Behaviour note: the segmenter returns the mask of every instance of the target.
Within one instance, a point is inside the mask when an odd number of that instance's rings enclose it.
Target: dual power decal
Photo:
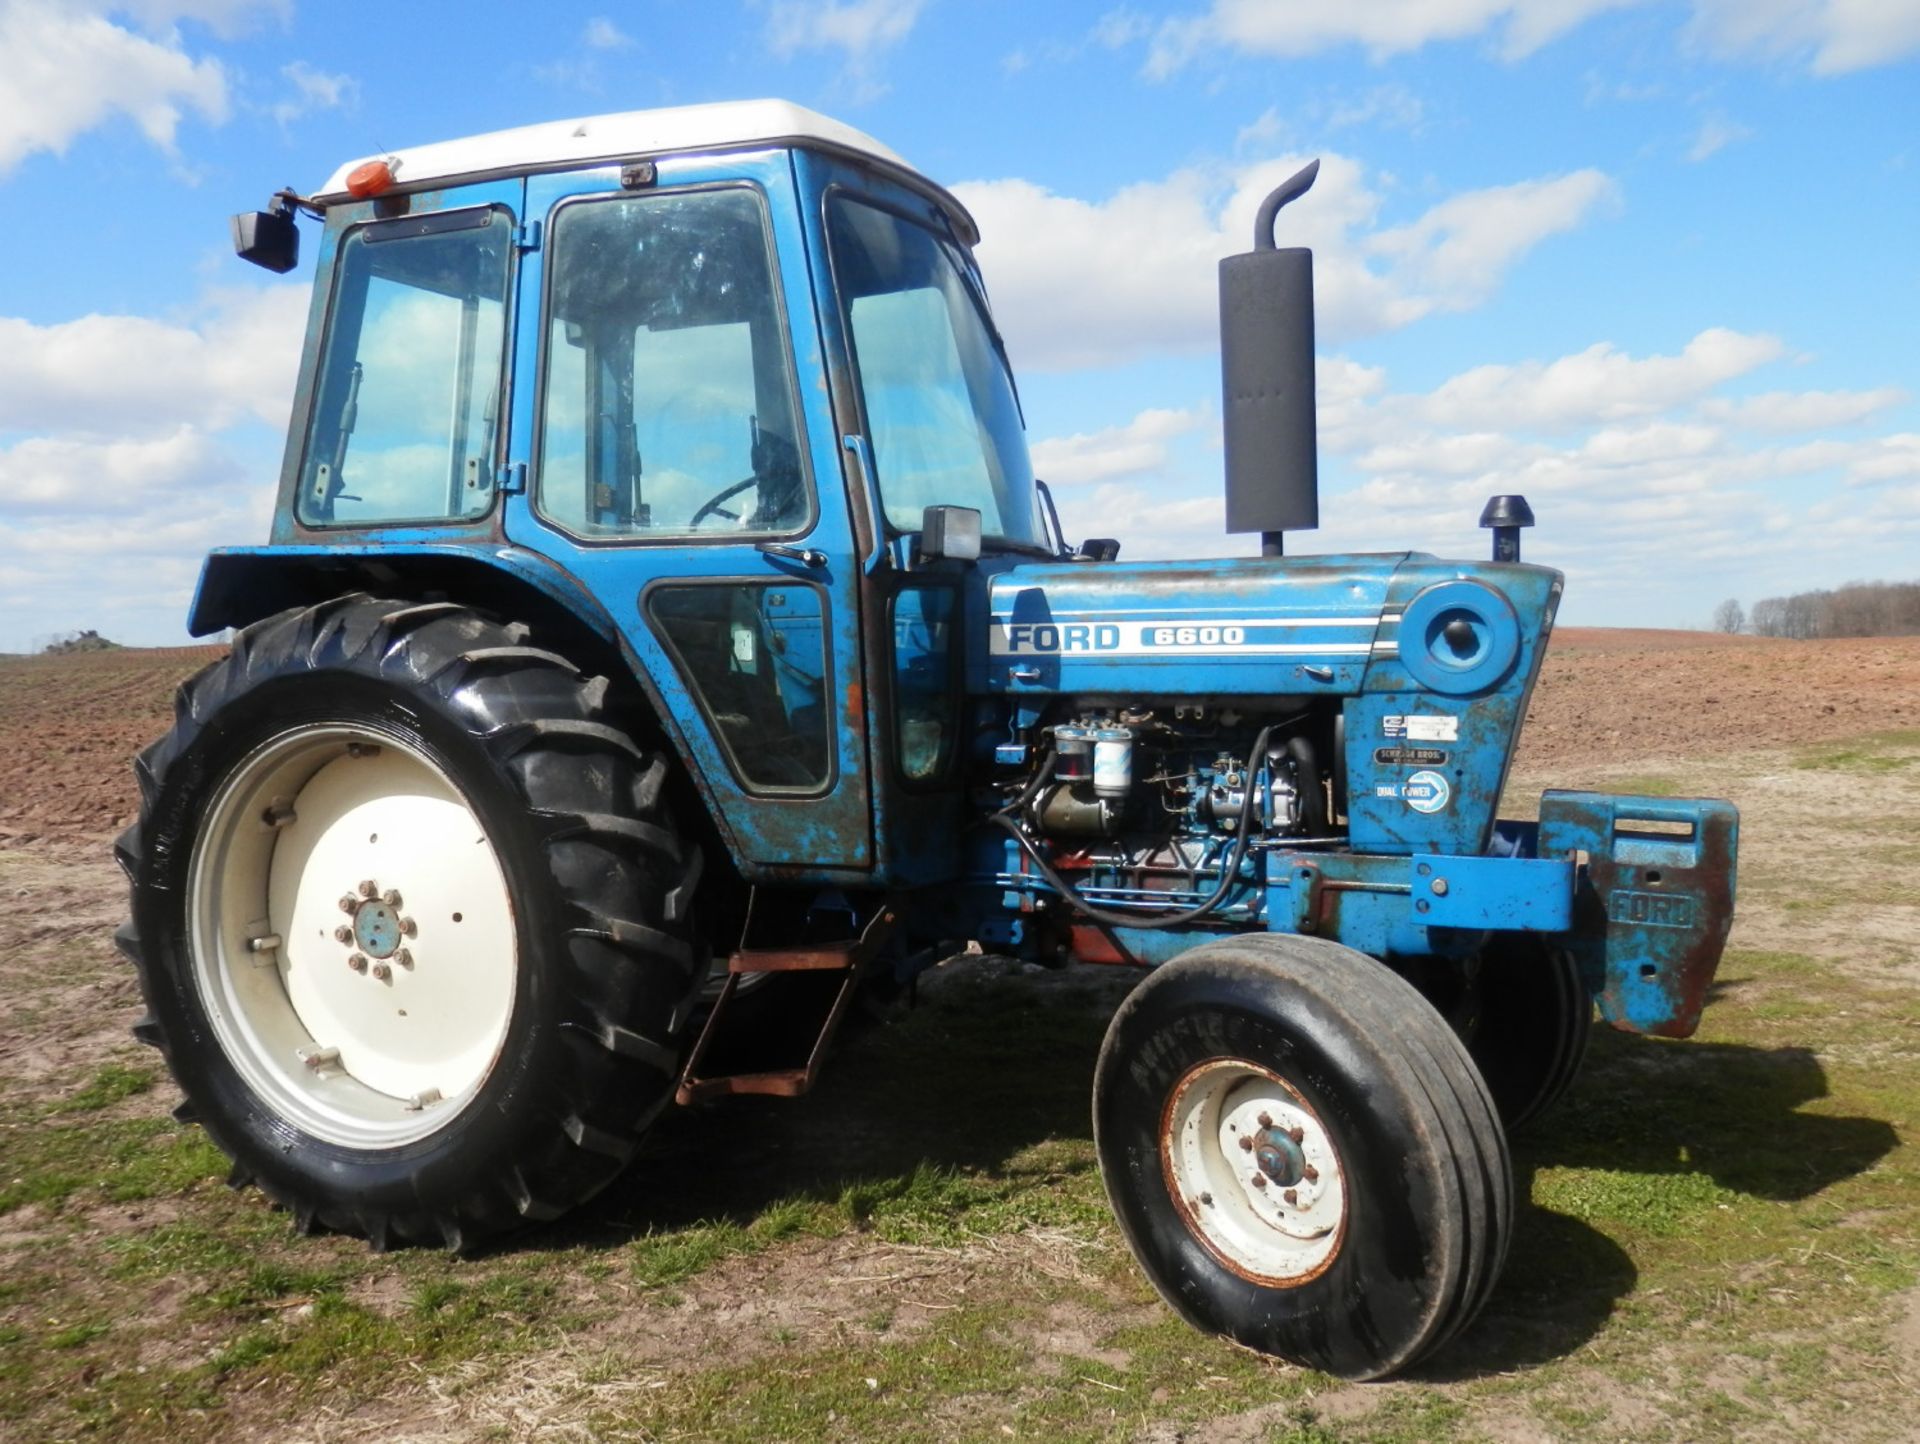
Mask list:
[[[1402,800],[1412,811],[1429,815],[1439,813],[1447,807],[1451,799],[1451,784],[1443,773],[1431,770],[1422,770],[1412,774],[1401,782],[1378,785],[1375,790],[1376,797]]]

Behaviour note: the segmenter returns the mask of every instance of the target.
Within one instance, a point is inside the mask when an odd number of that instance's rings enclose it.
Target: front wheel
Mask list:
[[[642,1127],[672,1093],[678,1037],[699,973],[687,914],[698,861],[663,812],[664,765],[602,716],[605,685],[524,641],[525,631],[454,606],[348,597],[275,617],[240,634],[230,655],[183,686],[174,730],[141,757],[142,816],[117,847],[132,884],[132,919],[118,939],[136,964],[150,1013],[135,1033],[162,1049],[194,1115],[233,1161],[235,1173],[290,1209],[301,1226],[362,1233],[377,1246],[417,1239],[461,1247],[526,1219],[552,1218],[601,1188],[633,1154]]]
[[[1500,1272],[1513,1218],[1510,1163],[1492,1100],[1457,1037],[1412,986],[1366,956],[1324,940],[1259,934],[1201,945],[1155,972],[1122,1005],[1109,1028],[1095,1073],[1094,1128],[1103,1180],[1129,1246],[1160,1294],[1192,1324],[1268,1353],[1350,1378],[1376,1378],[1405,1369],[1447,1341],[1479,1311]]]

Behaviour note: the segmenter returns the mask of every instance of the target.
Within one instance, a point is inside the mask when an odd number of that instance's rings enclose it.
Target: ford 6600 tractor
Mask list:
[[[211,1139],[301,1226],[458,1248],[577,1206],[617,1174],[663,1107],[809,1088],[856,988],[909,978],[970,942],[1022,959],[1134,966],[1145,974],[1112,1019],[1091,1085],[1098,1161],[1121,1231],[1166,1302],[1199,1327],[1349,1377],[1400,1371],[1460,1331],[1495,1287],[1515,1217],[1506,1133],[1548,1107],[1576,1074],[1591,1022],[1676,1037],[1694,1031],[1732,917],[1737,815],[1722,802],[1549,791],[1530,821],[1497,810],[1562,589],[1559,573],[1519,561],[1523,498],[1490,501],[1491,562],[1396,554],[1282,556],[1283,533],[1317,525],[1311,254],[1274,245],[1279,210],[1313,182],[1311,166],[1267,198],[1250,251],[1220,264],[1228,530],[1261,535],[1259,558],[1123,563],[1113,541],[1069,542],[1029,461],[1022,413],[960,202],[871,138],[800,108],[767,101],[628,114],[526,128],[378,156],[233,222],[239,253],[278,272],[295,265],[301,217],[320,220],[316,281],[270,543],[213,553],[191,608],[195,635],[235,629],[230,653],[181,687],[174,729],[137,760],[143,811],[117,848],[133,889],[122,945],[138,968],[156,1044]]]

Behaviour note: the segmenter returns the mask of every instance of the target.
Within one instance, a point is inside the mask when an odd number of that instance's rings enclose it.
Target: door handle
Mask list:
[[[796,561],[810,568],[817,569],[826,567],[829,559],[825,553],[816,549],[771,542],[756,543],[756,550],[766,555]]]

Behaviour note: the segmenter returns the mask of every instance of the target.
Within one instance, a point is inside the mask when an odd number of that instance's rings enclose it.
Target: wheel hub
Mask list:
[[[363,900],[355,905],[351,928],[354,947],[372,958],[389,959],[399,950],[403,937],[414,931],[411,919],[403,919],[397,905],[381,898]]]
[[[1301,1141],[1275,1128],[1268,1127],[1253,1136],[1255,1161],[1264,1175],[1281,1187],[1290,1187],[1302,1181],[1307,1164]]]
[[[1338,1151],[1331,1133],[1299,1093],[1272,1071],[1248,1061],[1220,1057],[1193,1068],[1172,1090],[1163,1120],[1163,1168],[1170,1193],[1192,1232],[1218,1258],[1242,1277],[1273,1286],[1290,1286],[1320,1275],[1338,1253],[1344,1231],[1346,1199]]]

